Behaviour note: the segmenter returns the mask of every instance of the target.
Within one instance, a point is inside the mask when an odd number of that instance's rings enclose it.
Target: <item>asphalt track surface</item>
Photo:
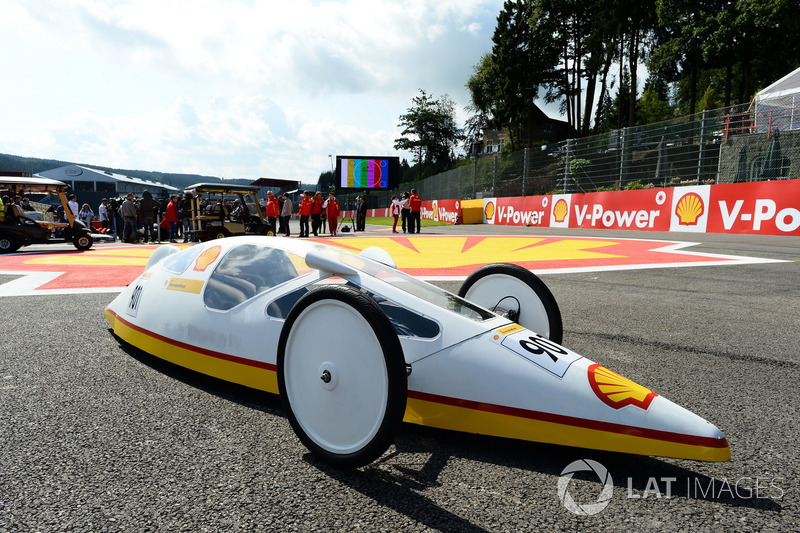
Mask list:
[[[776,263],[551,274],[542,276],[559,302],[565,324],[565,345],[707,418],[726,433],[733,455],[728,463],[709,463],[618,454],[461,434],[403,425],[395,445],[376,463],[355,471],[339,471],[319,463],[298,443],[276,398],[180,369],[121,344],[110,334],[102,313],[113,293],[0,297],[0,532],[11,531],[669,531],[796,531],[800,530],[798,433],[800,349],[797,342],[800,320],[800,241],[797,237],[588,231],[579,234],[605,237],[662,239],[698,242],[693,251],[786,260]],[[613,488],[607,507],[593,515],[577,516],[563,505],[556,488],[562,472],[573,460],[591,459],[607,469]],[[578,231],[484,226],[425,227],[423,234],[579,235]],[[568,494],[579,504],[595,504],[604,486],[597,474],[587,471],[573,475]],[[450,290],[457,290],[459,282],[437,282]],[[14,278],[0,275],[0,285]]]

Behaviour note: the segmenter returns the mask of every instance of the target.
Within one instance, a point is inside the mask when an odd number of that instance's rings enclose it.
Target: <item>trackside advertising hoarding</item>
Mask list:
[[[800,180],[779,180],[774,181],[739,184],[716,185],[711,187],[709,216],[706,231],[714,233],[739,233],[793,235],[800,235]]]
[[[432,201],[424,201],[421,205],[421,218],[453,224],[458,224],[461,216],[461,204],[460,200],[434,200]]]
[[[800,235],[800,180],[777,180],[774,181],[645,189],[622,191],[518,197],[484,198],[483,203],[484,224],[597,229],[623,229],[653,231],[771,234],[778,235]],[[422,218],[458,224],[460,211],[459,200],[423,201]]]

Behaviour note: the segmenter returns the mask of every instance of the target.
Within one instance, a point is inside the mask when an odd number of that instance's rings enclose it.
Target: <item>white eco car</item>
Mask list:
[[[486,265],[467,278],[458,296],[397,270],[387,252],[372,247],[357,255],[319,242],[244,235],[181,248],[167,244],[152,254],[144,272],[105,309],[107,320],[118,338],[151,354],[190,369],[250,387],[280,394],[288,419],[302,442],[317,456],[342,467],[358,467],[377,459],[392,443],[401,421],[465,432],[612,451],[713,461],[727,461],[731,455],[725,435],[711,423],[636,383],[561,346],[561,315],[551,293],[533,273],[512,264]]]

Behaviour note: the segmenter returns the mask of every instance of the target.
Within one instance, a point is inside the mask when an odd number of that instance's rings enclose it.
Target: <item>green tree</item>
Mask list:
[[[400,138],[395,139],[394,149],[413,152],[419,169],[419,177],[424,178],[423,174],[430,175],[449,169],[452,162],[455,158],[454,150],[464,136],[456,121],[454,102],[446,94],[439,99],[433,98],[420,88],[420,94],[412,99],[413,106],[404,114],[399,117],[399,123],[403,128]]]
[[[531,128],[537,110],[534,102],[538,97],[539,87],[550,85],[553,80],[553,65],[557,63],[558,51],[552,39],[542,31],[534,32],[530,22],[534,14],[531,0],[519,1],[506,0],[503,9],[497,19],[497,24],[492,39],[493,43],[491,68],[496,78],[496,92],[493,99],[487,100],[492,106],[493,123],[497,126],[505,126],[509,133],[510,149],[517,149],[530,144],[533,139]],[[476,108],[480,109],[481,102],[475,102]]]
[[[637,105],[637,121],[639,125],[643,125],[670,119],[673,115],[673,110],[669,100],[668,87],[666,83],[661,80],[650,78],[646,83],[642,96]]]
[[[336,181],[334,177],[334,173],[331,171],[325,171],[320,174],[317,184],[317,190],[324,191],[326,192],[335,189]]]
[[[758,88],[769,84],[797,67],[800,54],[800,42],[796,37],[800,31],[800,11],[795,0],[657,0],[656,5],[660,29],[664,35],[648,63],[651,72],[677,85],[677,108],[684,113],[696,113],[701,99],[705,105],[728,105],[749,101]]]

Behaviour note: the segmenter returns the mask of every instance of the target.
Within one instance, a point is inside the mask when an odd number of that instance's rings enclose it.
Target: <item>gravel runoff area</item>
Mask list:
[[[404,425],[394,446],[378,462],[355,471],[338,471],[320,464],[298,443],[276,398],[179,369],[121,344],[110,334],[101,311],[114,295],[100,294],[0,298],[2,345],[0,370],[0,532],[55,531],[673,531],[797,531],[799,526],[798,392],[800,305],[800,238],[778,237],[587,232],[590,236],[637,237],[701,242],[692,250],[790,260],[784,263],[543,275],[559,302],[565,323],[565,345],[687,407],[722,428],[731,444],[732,460],[721,464],[625,455],[475,436]],[[559,498],[558,483],[562,472],[571,462],[588,458],[607,469],[612,492],[606,508],[582,517],[566,509]],[[604,486],[595,473],[576,473],[567,489],[574,502],[595,504]],[[456,234],[476,231],[557,235],[558,231],[457,226],[431,229],[431,234]],[[458,282],[443,282],[444,287],[456,291]]]

